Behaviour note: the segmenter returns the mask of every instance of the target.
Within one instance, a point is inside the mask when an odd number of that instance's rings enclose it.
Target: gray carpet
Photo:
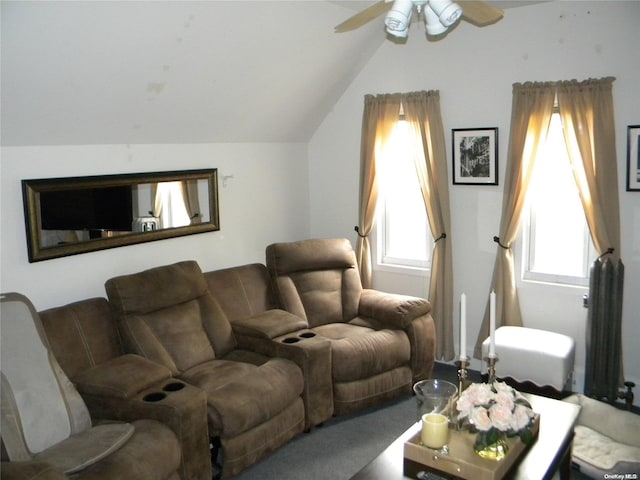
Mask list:
[[[274,480],[347,480],[374,458],[417,420],[417,406],[414,396],[406,396],[398,400],[358,414],[331,419],[322,426],[300,435],[265,459],[237,476],[233,480],[253,480],[257,479]]]
[[[300,435],[257,464],[246,470],[232,480],[347,480],[372,460],[417,420],[417,405],[414,395],[408,395],[394,401],[369,410],[348,416],[333,418],[322,426]],[[437,362],[433,372],[433,377],[458,383],[455,367]],[[588,477],[572,469],[571,476],[572,480],[588,480]],[[479,372],[470,372],[472,381],[480,381]]]

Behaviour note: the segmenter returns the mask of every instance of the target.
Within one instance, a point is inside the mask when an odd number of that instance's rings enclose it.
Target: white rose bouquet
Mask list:
[[[476,383],[472,384],[462,392],[457,401],[458,421],[469,425],[471,430],[479,432],[478,441],[487,444],[504,435],[509,436],[519,435],[522,441],[527,444],[534,438],[530,428],[534,422],[535,414],[527,400],[516,390],[504,383],[496,381],[492,384],[486,384]]]

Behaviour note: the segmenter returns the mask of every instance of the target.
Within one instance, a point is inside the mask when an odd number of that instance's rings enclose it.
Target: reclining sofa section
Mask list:
[[[123,421],[132,421],[143,418],[156,420],[170,427],[180,442],[182,449],[180,476],[183,480],[210,480],[212,475],[207,422],[206,395],[199,389],[173,378],[169,369],[139,356],[125,352],[106,298],[92,298],[39,312],[43,328],[55,358],[80,393],[94,419],[115,419]]]
[[[305,423],[304,403],[301,397],[304,384],[302,371],[293,362],[282,358],[273,358],[239,348],[231,326],[224,313],[209,292],[205,278],[196,262],[188,261],[111,279],[106,282],[106,291],[128,350],[167,368],[172,375],[203,390],[207,396],[209,436],[220,439],[223,455],[222,476],[233,476],[259,460],[303,431]]]
[[[1,411],[2,455],[1,477],[5,480],[40,479],[116,480],[126,478],[169,480],[186,480],[181,467],[181,446],[176,435],[162,423],[151,419],[134,419],[130,422],[118,422],[116,417],[97,418],[91,415],[83,399],[62,369],[51,349],[38,314],[29,299],[17,293],[0,294],[0,315],[2,331],[1,353],[2,367],[2,407]]]
[[[329,342],[331,350],[331,372],[333,387],[334,414],[340,415],[377,404],[411,390],[412,383],[429,377],[433,367],[435,343],[435,326],[430,314],[431,306],[426,299],[390,294],[362,287],[354,251],[348,239],[313,239],[296,242],[271,244],[266,248],[266,261],[279,307],[305,320],[311,333]]]

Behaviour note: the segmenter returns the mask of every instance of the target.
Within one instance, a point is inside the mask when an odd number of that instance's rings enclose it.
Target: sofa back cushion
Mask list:
[[[108,302],[105,298],[93,298],[38,312],[41,322],[54,355],[69,378],[73,379],[84,372],[98,365],[103,364],[123,354],[123,347]]]
[[[277,297],[282,308],[307,320],[310,327],[339,322],[348,322],[357,316],[359,300],[362,290],[355,254],[348,239],[313,239],[290,243],[278,243],[267,246],[267,267],[272,278]]]
[[[235,321],[252,317],[263,312],[277,308],[277,304],[271,284],[268,272],[265,265],[256,263],[208,272],[204,273],[211,294],[219,304],[231,323]]]
[[[193,261],[185,261],[111,279],[106,282],[107,295],[120,324],[124,340],[132,351],[167,366],[175,373],[184,371],[196,365],[225,355],[236,346],[230,324],[220,307],[209,293],[206,281],[197,263]]]

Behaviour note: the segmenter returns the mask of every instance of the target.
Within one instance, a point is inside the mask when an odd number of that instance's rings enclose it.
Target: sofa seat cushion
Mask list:
[[[581,470],[590,471],[594,469],[601,475],[608,472],[625,473],[637,473],[640,466],[640,447],[621,443],[588,427],[578,424],[575,428],[575,437],[572,452],[573,460],[581,466]]]
[[[267,421],[285,409],[302,394],[304,383],[302,372],[294,363],[284,359],[271,359],[261,365],[224,360],[214,360],[185,371],[181,376],[184,380],[206,391],[209,414],[210,435],[220,435],[222,439],[233,437]]]
[[[331,339],[332,361],[332,375],[335,382],[348,382],[358,380],[382,373],[401,366],[409,365],[411,352],[409,339],[404,331],[400,330],[385,329],[376,331],[362,326],[343,323],[338,323],[317,327],[313,329],[317,334]]]
[[[289,333],[308,328],[307,321],[290,313],[280,309],[271,309],[252,316],[234,321],[232,327],[236,334],[259,338],[270,339]]]
[[[235,362],[247,363],[259,366],[267,362],[271,357],[266,356],[262,354],[251,350],[238,348],[230,352],[221,359],[224,360]]]
[[[331,340],[338,340],[355,336],[368,334],[376,331],[372,328],[348,323],[337,322],[339,323],[332,323],[311,328],[316,334]]]

